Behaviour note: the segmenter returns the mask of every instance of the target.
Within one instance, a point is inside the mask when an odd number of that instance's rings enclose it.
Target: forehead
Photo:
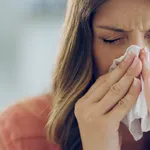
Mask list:
[[[94,18],[94,24],[104,24],[108,25],[110,24],[114,26],[128,30],[134,29],[134,28],[138,26],[142,31],[145,27],[146,28],[150,27],[150,0],[108,0],[108,1],[100,6],[97,11]]]

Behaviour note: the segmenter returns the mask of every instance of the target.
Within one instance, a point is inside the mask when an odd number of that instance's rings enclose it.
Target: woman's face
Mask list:
[[[95,72],[96,78],[99,76],[104,74],[108,72],[110,66],[111,66],[113,59],[119,57],[124,54],[126,49],[131,45],[137,45],[141,47],[142,48],[146,46],[149,48],[150,46],[150,1],[148,0],[108,0],[107,2],[100,6],[98,10],[94,17],[93,24],[93,32],[94,36],[93,47],[93,52],[95,64]]]

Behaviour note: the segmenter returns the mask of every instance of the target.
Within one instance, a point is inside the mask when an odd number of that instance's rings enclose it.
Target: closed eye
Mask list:
[[[102,38],[103,42],[111,44],[113,44],[120,40],[120,38],[118,39],[111,40],[103,39]]]

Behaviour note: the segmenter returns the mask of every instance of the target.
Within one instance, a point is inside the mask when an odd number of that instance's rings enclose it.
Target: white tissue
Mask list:
[[[132,109],[130,111],[124,118],[121,122],[123,122],[127,127],[132,135],[134,139],[135,140],[137,141],[141,139],[143,135],[143,132],[146,132],[150,130],[150,114],[149,114],[147,106],[146,101],[144,94],[144,85],[142,77],[142,75],[140,75],[140,79],[142,83],[142,90],[138,98],[136,103]],[[126,51],[124,55],[114,60],[113,59],[113,64],[110,66],[109,71],[109,72],[113,70],[120,62],[125,56],[129,50],[130,51],[131,51],[137,55],[135,56],[139,56],[140,49],[141,49],[140,47],[135,45],[131,45]],[[141,118],[141,124],[140,122],[139,118],[140,120]]]

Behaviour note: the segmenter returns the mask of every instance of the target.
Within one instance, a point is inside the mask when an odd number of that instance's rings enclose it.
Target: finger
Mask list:
[[[134,105],[135,104],[140,93],[141,88],[141,84],[139,79],[135,78],[134,79],[133,83],[129,91],[125,97],[121,99],[118,103],[111,111],[106,114],[108,117],[116,119],[114,120],[117,121],[117,122],[122,120],[128,113]]]
[[[97,88],[108,80],[110,72],[108,72],[108,73],[103,75],[96,79],[95,83],[92,85],[88,91],[84,96],[86,99],[92,94],[93,94],[93,93]]]
[[[142,69],[142,75],[144,82],[144,89],[145,89],[144,91],[145,97],[147,101],[147,105],[150,106],[150,100],[149,102],[150,98],[150,91],[149,93],[150,85],[150,60],[149,56],[150,58],[149,54],[150,55],[148,50],[144,49],[143,48],[140,52],[140,60],[141,58],[143,68]]]
[[[134,78],[138,76],[140,73],[142,69],[142,67],[140,59],[136,57],[134,60],[134,61],[131,66],[123,77],[116,83],[111,87],[107,94],[103,97],[101,101],[99,101],[99,106],[101,115],[102,114],[104,114],[111,110],[116,104],[117,102],[125,96],[133,82]]]
[[[150,58],[149,54],[150,55],[148,50],[144,49],[143,48],[140,52],[140,57],[142,64],[143,67],[142,72],[142,76],[144,81],[146,82],[149,77],[150,79],[150,62],[149,58],[150,60],[149,56]]]
[[[124,58],[118,66],[114,69],[109,77],[108,83],[110,83],[112,85],[120,80],[122,77],[127,71],[129,67],[130,67],[134,60],[136,56],[135,54],[129,51],[125,58]]]
[[[126,56],[114,70],[110,73],[105,76],[102,76],[98,78],[96,82],[95,82],[93,86],[84,96],[87,102],[96,102],[103,98],[103,97],[109,90],[111,86],[117,82],[118,82],[118,81],[126,72],[132,63],[135,57],[135,53],[134,55],[131,51],[131,53],[128,53]],[[95,98],[93,97],[94,95],[95,97]]]

